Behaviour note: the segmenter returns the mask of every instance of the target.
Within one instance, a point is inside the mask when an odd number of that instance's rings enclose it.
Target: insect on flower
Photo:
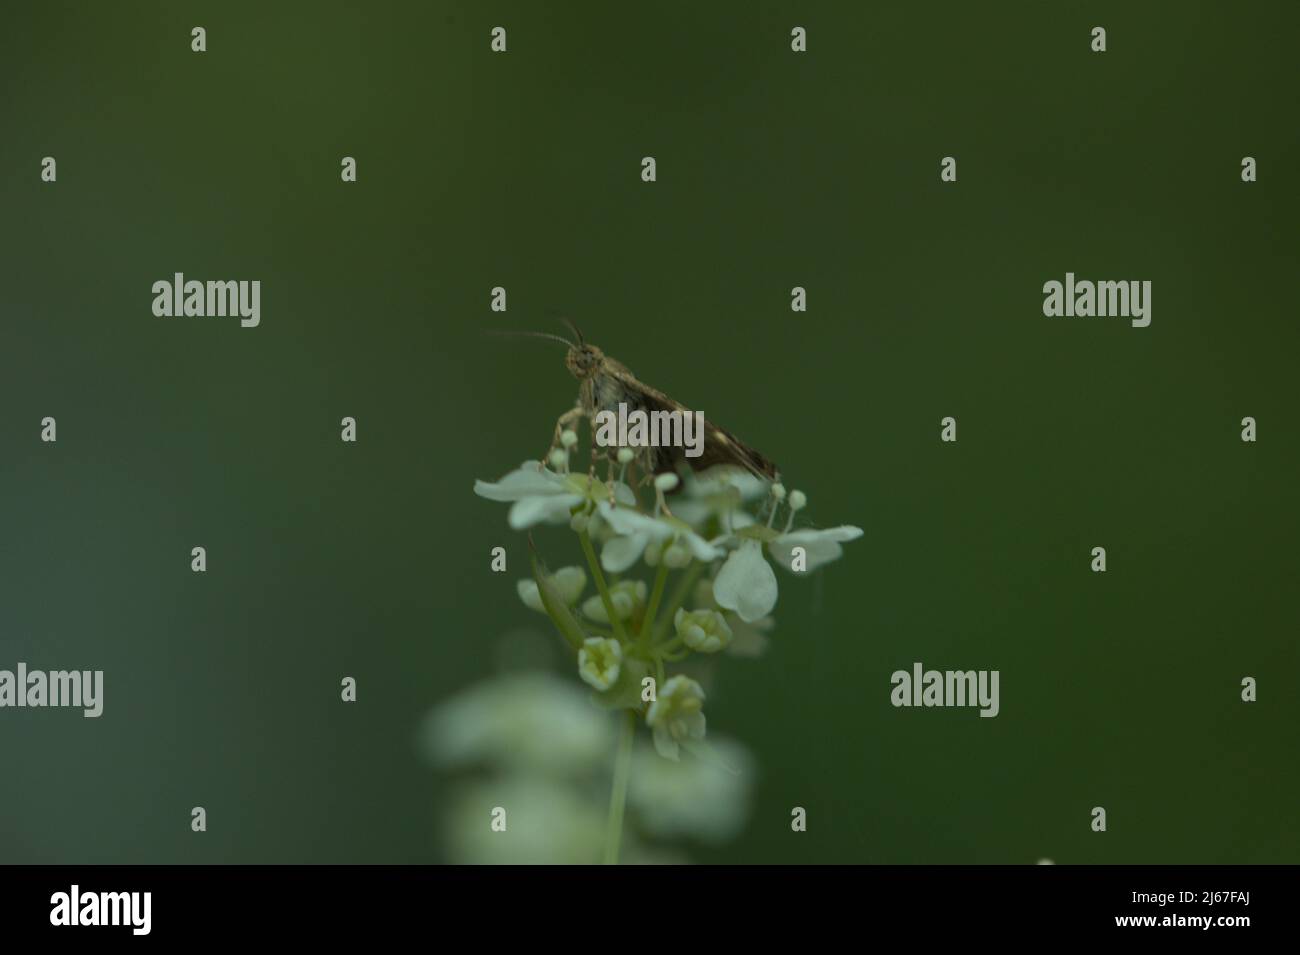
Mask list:
[[[558,418],[548,455],[560,446],[562,433],[584,417],[592,427],[591,470],[593,474],[599,452],[595,438],[598,414],[617,414],[620,409],[643,412],[648,416],[658,414],[692,415],[684,405],[639,380],[624,364],[607,355],[597,346],[587,343],[575,325],[566,321],[576,340],[539,332],[516,333],[558,341],[567,346],[566,367],[581,384],[576,405]],[[767,481],[777,481],[779,475],[774,463],[731,433],[704,420],[703,447],[698,455],[692,456],[680,445],[639,446],[633,449],[647,477],[665,473],[676,473],[685,467],[697,473],[723,466],[739,468]],[[617,449],[611,448],[606,452],[611,455]]]

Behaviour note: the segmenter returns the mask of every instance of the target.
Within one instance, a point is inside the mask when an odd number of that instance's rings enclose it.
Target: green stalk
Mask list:
[[[618,864],[626,801],[630,776],[632,747],[637,718],[635,712],[629,709],[625,711],[624,720],[618,744],[611,792],[603,862],[608,865]]]
[[[680,636],[676,636],[655,647],[655,651],[661,655],[671,654],[675,650],[684,645],[684,639]]]
[[[655,619],[663,594],[669,572],[667,564],[661,559],[651,595],[643,621],[641,632],[638,639],[639,645],[643,650],[649,648],[649,639]]]
[[[664,619],[670,625],[673,618],[693,589],[696,582],[706,567],[704,563],[695,561],[678,582],[667,605],[667,613]],[[652,642],[657,642],[665,626],[655,626]]]
[[[584,529],[579,535],[581,545],[596,583],[605,610],[615,635],[621,642],[625,642],[626,638],[621,622],[616,615],[613,603],[606,582],[589,536],[588,532]]]

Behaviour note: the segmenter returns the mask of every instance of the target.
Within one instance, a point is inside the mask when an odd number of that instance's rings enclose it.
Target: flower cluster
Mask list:
[[[686,674],[667,672],[693,654],[757,654],[765,643],[780,590],[774,565],[799,577],[841,556],[842,544],[862,535],[861,528],[849,526],[820,529],[794,526],[808,504],[806,495],[734,470],[718,469],[702,475],[669,473],[641,481],[642,495],[625,481],[635,455],[628,449],[621,449],[605,480],[569,470],[569,459],[578,436],[567,430],[545,465],[528,461],[495,483],[476,481],[475,494],[509,504],[508,524],[519,531],[543,524],[567,524],[577,535],[588,564],[546,572],[534,555],[532,579],[518,581],[518,593],[525,606],[548,615],[576,655],[578,674],[601,706],[631,712],[646,723],[659,755],[677,761],[680,749],[698,750],[705,734],[704,689]],[[640,563],[649,570],[650,581],[631,576]],[[589,580],[597,592],[584,598]]]

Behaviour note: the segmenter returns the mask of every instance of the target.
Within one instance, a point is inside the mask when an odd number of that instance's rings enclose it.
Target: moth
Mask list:
[[[621,403],[630,411],[691,413],[684,405],[639,380],[626,365],[607,355],[597,346],[587,343],[574,323],[566,322],[577,341],[543,333],[532,334],[561,342],[568,347],[565,362],[567,369],[580,383],[577,404],[557,419],[550,451],[559,446],[562,432],[582,418],[588,419],[594,436],[597,414],[606,411],[617,414]],[[684,466],[697,473],[723,466],[739,468],[767,481],[778,481],[778,470],[773,462],[730,432],[705,419],[702,451],[699,456],[690,457],[682,446],[643,446],[632,449],[648,475],[680,471]],[[593,472],[598,451],[594,437],[592,443],[592,464]]]

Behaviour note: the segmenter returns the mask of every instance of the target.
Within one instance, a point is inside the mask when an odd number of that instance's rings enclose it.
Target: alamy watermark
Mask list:
[[[260,280],[210,281],[186,280],[183,273],[175,273],[171,281],[160,280],[153,283],[152,290],[155,296],[152,307],[153,315],[160,317],[214,317],[239,316],[241,326],[247,328],[256,327],[260,322]]]
[[[891,674],[891,702],[894,707],[937,707],[980,706],[980,717],[996,717],[1000,711],[999,694],[1000,670],[941,671],[924,669],[921,662],[915,662],[911,672],[900,670]]]
[[[642,409],[629,410],[626,402],[620,402],[617,411],[601,410],[595,414],[595,439],[598,446],[619,448],[658,447],[684,447],[686,457],[697,458],[703,454],[705,432],[703,412],[678,409],[669,411],[657,410],[648,412]]]
[[[151,891],[114,892],[82,892],[77,884],[72,884],[69,892],[55,892],[50,899],[51,905],[50,922],[51,926],[129,926],[136,936],[148,935],[151,930]]]
[[[82,708],[84,718],[97,718],[102,714],[104,699],[102,670],[88,671],[53,671],[29,670],[24,662],[18,662],[16,671],[0,670],[0,707],[61,707]]]
[[[1064,283],[1052,279],[1043,285],[1043,315],[1050,317],[1102,317],[1113,316],[1130,318],[1132,327],[1148,327],[1151,322],[1151,304],[1152,284],[1151,280],[1137,281],[1104,281],[1076,280],[1073,272],[1067,272]]]

